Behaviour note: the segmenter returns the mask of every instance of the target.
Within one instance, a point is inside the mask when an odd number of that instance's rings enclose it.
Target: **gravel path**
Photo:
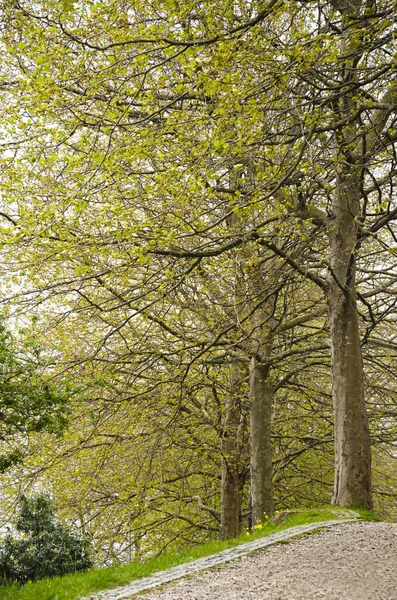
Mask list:
[[[109,590],[98,592],[85,598],[84,600],[121,600],[130,598],[142,591],[151,589],[165,584],[228,562],[238,559],[258,550],[271,546],[282,541],[290,540],[292,537],[315,531],[321,526],[329,527],[349,522],[358,516],[354,511],[346,510],[344,516],[344,520],[338,519],[334,521],[319,522],[293,527],[266,537],[257,539],[203,558],[198,559],[132,582],[128,584]],[[342,516],[341,511],[338,515]]]
[[[135,597],[141,600],[315,600],[397,600],[397,524],[360,522],[351,522],[334,526],[327,530],[280,545],[276,545],[222,567],[218,567],[205,572]]]

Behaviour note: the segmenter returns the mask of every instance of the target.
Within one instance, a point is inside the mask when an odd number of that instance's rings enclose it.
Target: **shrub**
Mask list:
[[[11,534],[7,535],[0,547],[0,584],[16,581],[22,584],[29,581],[89,569],[93,564],[90,555],[89,541],[75,529],[68,525],[57,520],[51,498],[46,494],[37,494],[31,497],[21,496],[19,514],[14,527],[19,534],[15,539]]]

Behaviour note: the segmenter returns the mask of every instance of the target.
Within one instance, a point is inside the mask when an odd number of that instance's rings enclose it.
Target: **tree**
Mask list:
[[[366,180],[381,161],[388,176],[389,165],[393,165],[394,140],[392,126],[397,104],[395,81],[384,75],[385,64],[369,58],[373,43],[374,52],[387,57],[391,29],[387,19],[391,6],[383,6],[385,20],[379,24],[379,7],[369,6],[361,2],[346,3],[337,1],[321,9],[320,15],[336,27],[333,31],[336,55],[332,70],[326,65],[323,70],[312,69],[308,82],[303,72],[306,66],[299,69],[302,88],[312,93],[313,111],[316,105],[330,111],[329,124],[323,123],[322,132],[318,131],[320,124],[316,118],[307,125],[310,137],[314,134],[313,147],[317,143],[324,156],[329,156],[328,179],[330,187],[328,210],[322,216],[306,207],[306,199],[300,199],[303,216],[319,220],[325,229],[328,240],[327,279],[323,286],[327,298],[330,322],[335,438],[335,480],[333,502],[342,505],[354,505],[372,509],[370,441],[364,397],[363,371],[357,305],[356,263],[358,253],[366,238],[394,220],[394,213],[387,202],[387,213],[370,215],[370,196],[365,190]],[[321,91],[321,100],[313,98],[315,84]],[[373,71],[370,81],[366,75],[370,64]],[[369,39],[376,32],[376,42]]]
[[[67,423],[67,407],[68,395],[67,391],[57,390],[51,380],[45,373],[39,359],[39,351],[37,347],[30,348],[26,347],[23,353],[17,346],[11,334],[6,328],[3,321],[0,324],[0,472],[3,472],[12,466],[24,460],[28,448],[29,434],[46,431],[58,435],[62,433]]]
[[[14,538],[9,533],[0,547],[0,585],[16,581],[22,584],[34,580],[88,569],[93,564],[89,552],[89,545],[88,540],[81,536],[78,531],[67,525],[56,520],[53,505],[49,496],[43,493],[28,497],[24,496],[20,498],[20,507],[15,529],[22,537]]]
[[[334,502],[371,507],[370,454],[360,342],[360,320],[371,319],[371,292],[356,265],[366,264],[365,251],[386,252],[394,233],[386,233],[397,213],[391,197],[395,175],[395,99],[392,3],[269,3],[265,8],[256,1],[231,10],[230,3],[219,0],[200,6],[170,2],[167,7],[150,5],[96,2],[89,10],[56,1],[11,3],[12,9],[5,12],[8,76],[3,87],[8,114],[18,116],[18,125],[10,118],[6,126],[16,155],[4,157],[7,236],[14,229],[8,252],[17,265],[24,264],[38,284],[30,296],[35,303],[64,294],[66,313],[93,315],[101,325],[101,338],[93,336],[92,358],[109,347],[113,336],[124,340],[133,320],[140,332],[146,318],[156,332],[156,355],[141,344],[140,374],[148,372],[160,355],[164,362],[183,356],[173,374],[182,386],[197,359],[237,342],[227,335],[240,324],[221,315],[204,298],[199,272],[207,268],[224,282],[232,253],[244,254],[250,246],[275,256],[297,275],[317,298],[317,287],[329,305],[336,458]],[[192,324],[193,302],[201,306],[200,328]],[[259,314],[259,302],[256,316],[260,328],[268,317]],[[21,45],[34,49],[20,58]],[[231,228],[231,215],[239,218]],[[52,63],[55,55],[62,69]]]

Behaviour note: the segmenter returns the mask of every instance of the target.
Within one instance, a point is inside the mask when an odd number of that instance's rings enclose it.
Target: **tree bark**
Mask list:
[[[371,462],[370,439],[366,412],[359,324],[356,302],[356,253],[359,247],[361,208],[361,175],[363,155],[355,152],[360,133],[360,123],[357,118],[335,132],[337,179],[332,205],[332,218],[328,225],[329,249],[329,269],[327,293],[330,325],[333,405],[334,409],[335,473],[333,503],[343,506],[353,506],[372,509]],[[360,0],[351,3],[337,0],[334,5],[342,14],[340,58],[340,83],[347,89],[339,101],[339,119],[347,119],[357,111],[355,92],[358,81],[357,64],[362,53],[361,41],[362,31],[359,21],[351,19],[361,4]]]
[[[241,392],[242,374],[239,365],[231,365],[230,382],[230,392],[227,399],[223,417],[221,443],[222,466],[221,481],[221,539],[226,539],[237,537],[240,533],[240,520],[241,498],[239,482],[240,452],[238,433],[241,415],[239,408],[239,395]]]
[[[356,166],[347,163],[341,169],[333,206],[333,220],[329,227],[329,275],[327,292],[330,324],[332,378],[332,390],[334,414],[335,462],[335,474],[333,503],[343,506],[354,506],[368,509],[372,509],[370,439],[365,406],[361,349],[355,287],[355,277],[356,273],[355,256],[357,241],[357,222],[360,212],[360,184]]]
[[[269,375],[269,366],[264,363],[270,358],[271,350],[271,340],[266,331],[267,325],[263,322],[254,334],[256,350],[250,361],[250,436],[251,480],[252,524],[256,524],[274,515],[274,501],[272,475],[273,477],[271,438],[271,416],[273,396],[273,390]],[[256,322],[265,316],[260,310],[255,318]]]

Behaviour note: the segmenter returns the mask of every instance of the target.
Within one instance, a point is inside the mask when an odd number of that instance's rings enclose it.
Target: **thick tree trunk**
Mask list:
[[[240,533],[240,495],[238,481],[238,474],[236,470],[229,460],[223,459],[222,464],[221,500],[221,539],[227,539],[237,537]]]
[[[227,539],[237,537],[240,532],[240,524],[239,520],[240,508],[240,497],[238,481],[238,474],[229,454],[228,458],[222,458],[221,501],[221,539]],[[229,450],[225,447],[225,451]]]
[[[335,461],[335,475],[333,503],[343,506],[355,506],[368,509],[372,508],[370,439],[365,405],[362,361],[358,315],[356,303],[356,253],[359,247],[361,207],[361,175],[363,156],[357,149],[357,141],[360,137],[360,121],[356,120],[346,124],[341,131],[336,130],[336,158],[338,166],[337,179],[332,208],[332,219],[328,226],[329,250],[328,300],[331,340],[332,386],[334,413]],[[362,0],[347,2],[335,0],[334,7],[342,13],[340,60],[340,83],[346,87],[346,93],[340,98],[338,120],[349,119],[357,110],[355,95],[358,78],[356,66],[363,50],[360,46],[362,31],[360,22],[352,17],[357,16]]]
[[[268,334],[268,318],[266,312],[258,311],[254,320],[256,328],[253,334],[255,352],[251,359],[250,366],[250,446],[252,521],[253,525],[264,521],[266,517],[273,517],[274,509],[272,456],[271,437],[271,416],[273,396],[273,390],[269,375],[269,366],[265,364],[270,357],[272,344]]]
[[[222,465],[221,482],[221,538],[226,539],[237,537],[240,532],[240,514],[241,502],[239,481],[240,451],[238,436],[239,425],[241,416],[239,408],[239,397],[241,392],[242,374],[241,370],[237,365],[232,365],[230,379],[230,393],[227,399],[223,418],[221,444]]]
[[[267,367],[260,364],[256,358],[252,357],[250,365],[250,394],[251,398],[250,425],[251,467],[251,486],[252,520],[253,525],[264,521],[266,517],[271,517],[274,513],[274,502],[272,477],[273,473],[272,464],[271,431],[272,388]]]
[[[354,506],[372,509],[370,441],[364,396],[363,371],[355,287],[355,255],[357,240],[357,220],[359,216],[360,184],[356,166],[345,163],[341,170],[334,201],[332,222],[329,227],[329,265],[330,269],[327,291],[330,323],[332,374],[332,389],[334,413],[335,461],[335,478],[333,503],[343,506]]]

